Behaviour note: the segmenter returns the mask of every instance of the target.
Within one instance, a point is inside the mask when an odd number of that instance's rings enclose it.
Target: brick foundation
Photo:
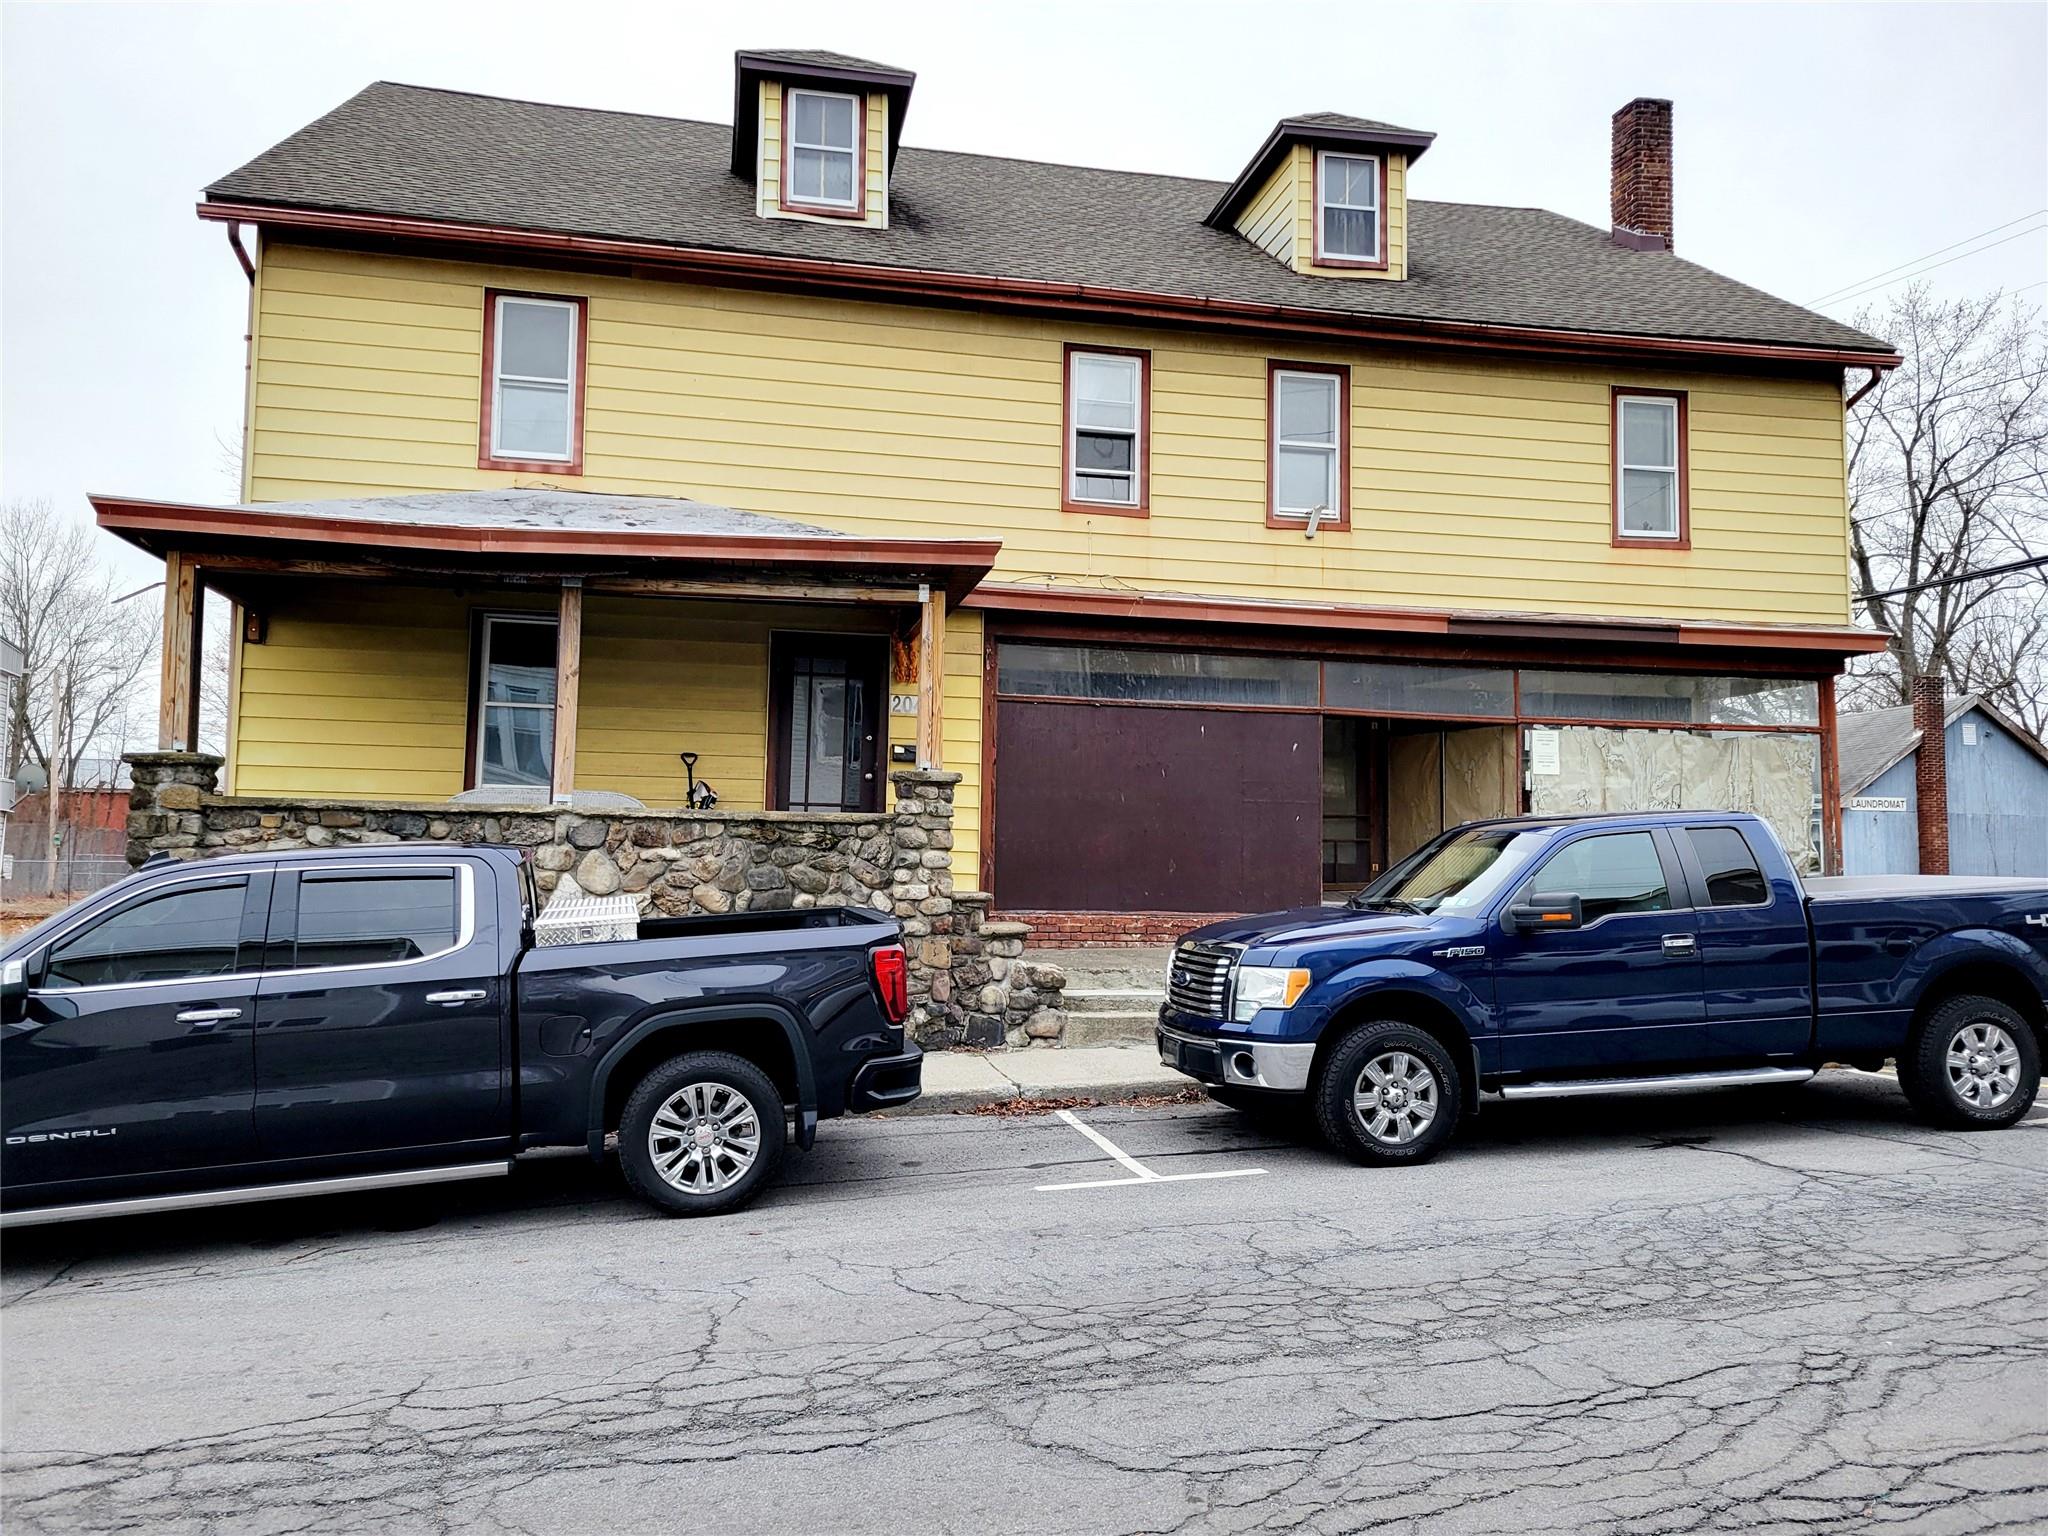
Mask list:
[[[1035,945],[1052,948],[1094,946],[1144,947],[1170,945],[1193,929],[1240,913],[1048,911],[1002,913],[1003,917],[1029,925]]]

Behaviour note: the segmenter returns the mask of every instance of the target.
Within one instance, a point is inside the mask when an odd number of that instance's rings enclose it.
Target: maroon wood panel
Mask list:
[[[1241,912],[1314,903],[1320,896],[1321,818],[1321,720],[1313,713],[1214,710],[1005,700],[998,705],[994,876],[998,906],[1005,910]]]

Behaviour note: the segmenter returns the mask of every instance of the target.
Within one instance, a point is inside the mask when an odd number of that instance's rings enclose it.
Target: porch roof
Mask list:
[[[144,551],[341,558],[398,570],[459,567],[480,574],[574,574],[686,564],[749,567],[781,576],[795,569],[916,578],[944,588],[956,603],[989,572],[1001,547],[996,539],[888,538],[860,535],[690,499],[545,489],[499,489],[329,500],[210,506],[101,494],[89,496],[100,526]]]

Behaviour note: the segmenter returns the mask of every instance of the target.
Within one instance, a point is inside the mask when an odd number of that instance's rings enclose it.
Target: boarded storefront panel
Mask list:
[[[1531,774],[1531,811],[1542,814],[1681,809],[1751,811],[1767,820],[1797,867],[1814,872],[1820,867],[1812,820],[1819,757],[1818,737],[1808,734],[1750,732],[1728,733],[1570,726],[1558,728],[1558,772]]]
[[[1517,734],[1510,726],[1402,733],[1389,742],[1387,825],[1389,859],[1397,860],[1446,828],[1467,821],[1516,814]]]
[[[1320,896],[1321,750],[1319,718],[1315,714],[1005,700],[998,707],[994,885],[998,906],[1012,910],[1051,910],[1236,912],[1314,903]]]

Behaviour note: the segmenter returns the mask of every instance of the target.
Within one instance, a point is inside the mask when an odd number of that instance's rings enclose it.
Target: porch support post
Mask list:
[[[159,750],[197,751],[201,692],[197,682],[202,653],[203,594],[196,562],[187,554],[174,550],[165,554],[164,613],[160,666]]]
[[[1836,679],[1831,676],[1818,680],[1818,707],[1823,874],[1838,875],[1842,873],[1844,855],[1842,846],[1843,830],[1838,748],[1838,729],[1836,699]]]
[[[927,586],[920,588],[920,616],[917,659],[918,690],[917,751],[919,769],[930,772],[942,772],[944,635],[946,618],[946,594],[944,588]]]
[[[562,582],[559,611],[553,756],[553,799],[559,802],[569,800],[575,785],[575,759],[579,690],[583,592],[581,578],[565,577]]]

